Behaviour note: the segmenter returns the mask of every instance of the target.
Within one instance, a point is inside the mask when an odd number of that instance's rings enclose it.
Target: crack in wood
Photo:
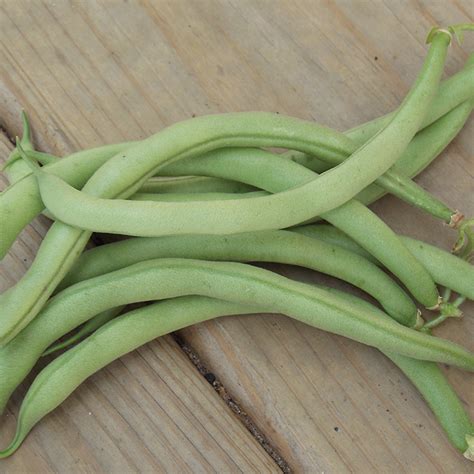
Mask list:
[[[199,372],[208,382],[214,389],[240,421],[272,459],[283,473],[288,474],[293,472],[288,463],[278,451],[277,449],[259,428],[257,425],[230,393],[216,376],[201,360],[199,356],[192,347],[187,344],[177,333],[173,333],[173,338],[190,360]]]

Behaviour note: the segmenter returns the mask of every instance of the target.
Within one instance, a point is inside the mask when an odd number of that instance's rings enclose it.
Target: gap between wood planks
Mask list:
[[[184,352],[194,367],[199,373],[214,389],[219,396],[236,417],[245,427],[282,472],[286,474],[290,474],[292,471],[287,461],[281,455],[276,447],[260,429],[237,400],[232,395],[220,381],[212,369],[203,363],[200,357],[192,347],[188,345],[184,339],[176,333],[171,334],[180,349]],[[9,142],[13,148],[16,144],[13,131],[5,121],[0,122],[0,138]],[[92,234],[91,240],[96,246],[104,244],[107,240],[96,234]]]

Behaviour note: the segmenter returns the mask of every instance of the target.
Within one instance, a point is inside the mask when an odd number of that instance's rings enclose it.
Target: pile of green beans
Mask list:
[[[14,440],[0,454],[0,459],[15,453],[32,428],[71,394],[87,378],[112,361],[159,336],[220,316],[274,312],[379,349],[408,377],[428,403],[453,446],[474,461],[474,424],[437,364],[447,364],[474,373],[474,352],[431,333],[445,319],[459,317],[463,301],[474,298],[474,267],[468,262],[474,249],[471,221],[411,181],[453,140],[468,119],[474,105],[474,53],[460,72],[440,83],[450,39],[474,25],[458,25],[447,29],[435,28],[428,34],[429,51],[416,81],[397,111],[343,133],[295,118],[263,112],[251,112],[205,116],[177,123],[142,141],[116,144],[78,152],[62,159],[34,149],[28,118],[23,114],[23,135],[3,168],[11,184],[0,196],[0,254],[3,258],[22,229],[41,212],[54,221],[28,271],[19,282],[0,296],[0,412],[43,355],[56,357],[36,376],[22,403]],[[398,235],[366,206],[388,192],[456,229],[458,256],[411,237]],[[296,265],[332,276],[367,293],[373,304],[336,289],[300,283],[258,266],[252,262]],[[118,234],[130,237],[84,251],[92,233]],[[128,305],[138,303],[143,307],[121,314]],[[285,153],[270,152],[267,148],[285,148]]]

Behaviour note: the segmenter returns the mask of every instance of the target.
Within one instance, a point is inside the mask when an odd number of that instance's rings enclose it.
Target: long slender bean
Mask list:
[[[430,273],[436,283],[452,290],[474,301],[474,266],[464,260],[425,242],[406,236],[399,236],[402,241],[410,251]],[[356,253],[370,260],[377,264],[377,260],[353,240],[348,235],[336,228],[329,225],[319,224],[292,228],[291,230],[326,242],[344,248],[349,251]]]
[[[45,357],[68,348],[76,344],[100,328],[120,314],[124,310],[124,305],[104,311],[98,314],[87,321],[71,334],[64,338],[62,338],[51,345],[42,353],[42,357]]]
[[[70,272],[60,284],[58,289],[63,289],[77,282],[113,271],[141,260],[163,256],[184,256],[180,254],[170,254],[168,245],[158,248],[154,243],[170,242],[170,237],[152,239],[129,239],[125,241],[104,245],[83,253]],[[400,236],[416,258],[427,267],[436,283],[452,289],[474,300],[474,267],[463,260],[437,248],[418,240],[407,237]],[[290,230],[344,249],[376,264],[381,264],[376,259],[345,234],[333,226],[322,224],[296,227]],[[48,353],[53,352],[71,345],[94,331],[112,318],[106,318],[98,317],[96,322],[91,320],[90,327],[86,327],[66,341],[55,345]],[[347,259],[347,269],[351,269],[349,263],[353,259]],[[211,236],[211,239],[221,239],[222,237]],[[177,237],[177,239],[187,239],[187,237]],[[316,246],[310,252],[316,252]],[[204,251],[199,256],[203,259]],[[231,241],[237,237],[231,236]],[[199,236],[198,240],[206,237]],[[450,300],[448,295],[445,300]],[[341,278],[339,274],[334,276]],[[399,309],[401,304],[400,298]]]
[[[386,315],[382,317],[358,310],[333,294],[310,285],[290,280],[267,270],[239,263],[207,262],[188,259],[157,259],[143,262],[75,284],[52,298],[37,317],[12,340],[0,348],[0,408],[4,407],[11,393],[29,372],[44,351],[55,341],[99,313],[121,305],[189,295],[202,295],[244,304],[257,302],[262,311],[282,313],[312,326],[382,349],[419,359],[443,362],[474,372],[474,354],[455,343],[402,326]]]
[[[248,306],[200,296],[188,296],[160,302],[128,313],[107,324],[83,342],[59,357],[51,363],[36,377],[21,406],[15,437],[8,448],[0,452],[0,458],[9,456],[17,449],[36,423],[60,404],[85,380],[94,373],[114,360],[156,338],[187,326],[225,315],[246,314],[260,311],[258,306]],[[390,353],[386,353],[415,384],[427,401],[453,444],[462,451],[469,449],[465,436],[473,433],[473,427],[460,401],[438,368],[434,363],[416,360]],[[346,303],[358,306],[364,311],[370,313],[373,309],[367,304],[353,297]],[[345,301],[345,295],[338,295]],[[376,318],[381,316],[374,312]]]
[[[4,257],[23,228],[44,210],[36,180],[30,171],[30,174],[24,177],[0,193],[0,220],[2,227],[0,234],[0,258]],[[134,142],[110,145],[75,153],[68,157],[48,166],[48,172],[54,172],[74,186],[82,187],[96,170],[112,156],[130,146]]]
[[[69,273],[57,289],[63,289],[75,283],[123,268],[141,261],[166,257],[248,262],[254,261],[279,263],[296,265],[322,272],[352,284],[374,297],[393,318],[402,324],[415,326],[417,322],[417,311],[415,305],[401,288],[387,275],[365,259],[340,247],[327,244],[305,236],[286,231],[264,231],[264,232],[224,236],[206,235],[190,235],[149,238],[135,238],[100,246],[83,253]]]
[[[189,296],[161,302],[130,312],[118,318],[102,328],[83,343],[68,351],[53,361],[38,375],[23,401],[19,416],[15,438],[7,449],[0,451],[0,458],[8,457],[16,451],[31,429],[39,420],[65,400],[76,387],[89,376],[115,359],[157,337],[187,326],[220,316],[258,312],[258,306],[249,306],[201,297]],[[62,383],[57,386],[57,377],[62,371],[59,367],[69,370]],[[94,346],[95,357],[89,361],[89,350]],[[121,330],[128,331],[129,337],[122,337]],[[85,363],[76,366],[75,361],[80,359]],[[110,343],[115,333],[119,338]],[[85,342],[88,349],[82,349]],[[96,338],[100,346],[94,344]],[[45,382],[45,377],[49,377],[49,382]],[[53,391],[48,390],[54,387]]]
[[[194,176],[186,177],[174,177],[155,179],[153,178],[147,181],[140,189],[140,193],[158,193],[162,194],[175,193],[205,193],[209,192],[228,193],[245,193],[257,190],[253,187],[249,186],[239,182],[217,178],[202,177]]]

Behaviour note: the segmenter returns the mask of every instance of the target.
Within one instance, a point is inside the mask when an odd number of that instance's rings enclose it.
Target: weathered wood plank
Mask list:
[[[65,2],[25,3],[1,2],[0,89],[9,100],[0,104],[0,115],[7,120],[13,133],[18,133],[17,115],[22,105],[30,114],[40,147],[62,154],[83,147],[146,136],[175,121],[206,113],[259,109],[277,111],[319,121],[342,130],[397,107],[415,77],[424,56],[424,35],[433,23],[473,21],[469,1],[297,1],[176,1],[144,2]],[[469,472],[469,465],[448,444],[427,407],[403,376],[375,350],[307,328],[276,315],[232,318],[201,325],[180,333],[237,399],[298,472]],[[451,204],[473,215],[472,190],[472,124],[436,163],[420,177],[419,182]],[[123,367],[120,362],[93,378],[101,393],[86,388],[66,404],[73,422],[86,413],[81,400],[93,391],[86,404],[96,418],[108,415],[115,424],[130,416],[130,405],[146,396],[134,388],[121,402],[115,397],[121,389],[108,390],[112,372]],[[428,217],[389,197],[373,208],[397,230],[448,248],[453,236],[450,231]],[[472,318],[448,323],[439,333],[473,348]],[[472,376],[450,368],[448,376],[473,414]],[[460,68],[474,42],[468,36],[464,47],[452,46],[447,65],[449,75]],[[158,435],[147,425],[149,412],[134,406],[133,413],[144,423],[134,426],[138,437],[152,444]],[[82,457],[99,448],[118,445],[103,435],[93,448],[86,446],[87,426],[82,425],[82,445],[73,456]],[[321,281],[321,277],[294,268],[274,268],[306,281]],[[122,384],[128,388],[137,373],[147,370],[138,363],[131,372],[121,371]],[[110,455],[102,453],[77,469],[94,469]],[[64,408],[49,417],[63,426],[62,438],[67,436]],[[138,353],[148,355],[151,346],[160,354],[168,340],[151,345]],[[184,423],[180,411],[173,412],[169,422]],[[139,447],[121,446],[125,457]],[[130,467],[137,470],[149,461],[158,462],[144,454],[143,464]],[[46,444],[53,429],[47,427],[41,442]],[[37,441],[30,441],[31,456],[36,456]],[[45,465],[61,453],[51,451]],[[189,391],[189,404],[197,390]],[[472,305],[466,307],[466,314],[474,312]],[[136,360],[137,353],[124,360]],[[178,454],[174,462],[183,462]]]

